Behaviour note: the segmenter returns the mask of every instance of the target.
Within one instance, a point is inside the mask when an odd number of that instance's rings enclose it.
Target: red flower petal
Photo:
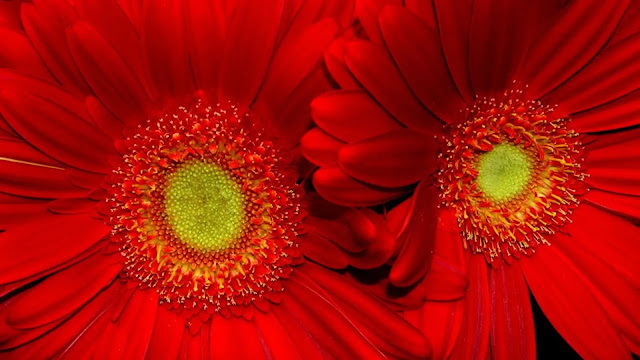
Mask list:
[[[627,254],[640,254],[640,244],[636,239],[640,236],[640,232],[637,228],[628,235],[635,235],[635,238],[629,238],[630,242],[623,240],[624,246],[610,246],[608,241],[621,241],[616,238],[612,239],[592,236],[585,237],[585,233],[571,232],[572,237],[560,236],[553,244],[576,268],[584,277],[586,285],[590,287],[592,292],[631,351],[636,352],[640,349],[640,309],[637,305],[640,301],[640,276],[640,266],[637,262],[633,268],[621,268],[610,264],[629,263]],[[608,222],[614,219],[612,215],[601,213],[599,211],[587,210],[593,212],[593,216],[603,214],[605,221],[596,225],[619,225],[623,220]],[[592,222],[580,224],[585,228],[585,232],[590,231]],[[602,254],[599,250],[602,246],[615,248]],[[635,226],[625,223],[627,230]],[[586,243],[586,247],[581,245]]]
[[[465,315],[464,308],[464,300],[456,301],[428,301],[418,310],[404,312],[405,318],[424,333],[427,338],[432,342],[432,359],[449,359],[458,338]]]
[[[515,263],[508,265],[504,263],[491,271],[490,278],[491,310],[492,317],[491,330],[492,357],[497,360],[508,359],[536,359],[536,347],[535,332],[528,288],[519,265],[516,261]]]
[[[74,2],[75,8],[82,19],[89,23],[109,44],[122,59],[126,59],[126,63],[132,70],[137,75],[144,79],[145,89],[149,86],[146,72],[144,68],[142,56],[142,44],[138,34],[138,30],[134,26],[123,8],[125,1],[106,1],[78,0]]]
[[[147,351],[157,315],[158,301],[158,293],[152,290],[136,290],[123,311],[114,323],[110,323],[105,330],[103,336],[97,341],[94,349],[95,353],[104,356],[108,359],[139,359],[144,358]]]
[[[473,2],[469,0],[463,0],[454,2],[447,0],[434,0],[434,5],[437,17],[443,52],[447,62],[448,68],[463,99],[467,102],[471,102],[475,99],[475,95],[472,89],[468,63],[469,45],[469,29],[470,31]]]
[[[53,87],[49,87],[46,98],[41,97],[39,93],[30,89],[22,89],[17,82],[12,84],[16,87],[10,87],[6,84],[0,92],[0,109],[4,117],[19,134],[31,144],[46,154],[72,166],[95,172],[105,172],[106,162],[108,156],[113,153],[113,146],[109,139],[102,134],[90,124],[85,110],[84,114],[73,113],[80,106],[84,107],[84,103],[67,102],[63,100],[68,95]]]
[[[401,5],[402,1],[398,0],[360,0],[356,2],[355,17],[359,20],[366,33],[367,37],[376,43],[383,43],[378,22],[379,15],[382,9],[387,5],[393,4],[394,5]]]
[[[23,346],[19,349],[24,349],[28,351],[17,358],[47,358],[64,357],[73,352],[78,347],[78,339],[96,334],[96,330],[100,333],[108,320],[108,316],[104,316],[119,294],[121,287],[118,283],[109,287],[100,293],[86,305],[71,317],[54,330],[46,334],[38,341]],[[92,338],[90,343],[95,345],[95,338]]]
[[[392,130],[400,129],[401,125],[391,117],[362,90],[339,90],[326,93],[314,99],[311,105],[311,114],[316,124],[322,129],[336,138],[346,141],[356,141],[385,133]]]
[[[329,166],[333,165],[337,162],[338,152],[343,143],[327,134],[318,128],[314,128],[305,134],[300,141],[303,155],[314,164],[318,166]]]
[[[3,251],[3,260],[0,264],[0,283],[7,283],[19,280],[46,270],[64,262],[78,255],[105,236],[111,229],[100,220],[96,220],[84,215],[72,215],[68,216],[52,216],[37,223],[15,229],[0,234],[0,244]],[[71,228],[73,232],[71,236],[69,232]]]
[[[332,202],[346,206],[367,206],[380,204],[398,197],[407,191],[407,189],[380,189],[369,186],[358,181],[350,177],[337,167],[328,167],[317,170],[313,177],[313,183],[316,190],[322,197]]]
[[[380,25],[386,44],[405,79],[415,94],[426,107],[441,120],[451,122],[464,106],[463,102],[448,72],[441,49],[440,40],[437,33],[434,29],[430,29],[408,10],[400,7],[390,6],[384,9],[380,16]],[[415,51],[416,44],[430,51]]]
[[[235,101],[243,108],[251,103],[263,81],[269,63],[271,59],[282,14],[283,4],[281,0],[271,0],[258,2],[243,0],[236,5],[235,14],[229,25],[224,48],[224,58],[222,62],[219,83],[219,95],[220,99]]]
[[[640,109],[637,105],[640,100],[640,90],[637,90],[632,93],[610,102],[571,116],[572,120],[571,125],[576,131],[584,133],[587,132],[595,132],[619,129],[636,125],[640,122]]]
[[[185,43],[184,28],[182,12],[185,11],[178,0],[160,0],[149,2],[144,2],[143,17],[144,21],[141,33],[144,59],[156,89],[165,95],[183,96],[193,89],[192,76],[189,66],[187,47]]]
[[[137,75],[131,71],[125,60],[87,23],[77,23],[66,33],[70,50],[78,67],[96,95],[115,115],[124,120],[134,119],[138,121],[143,115],[146,106],[150,101]]]
[[[524,60],[533,36],[537,36],[545,30],[540,28],[539,19],[535,14],[536,2],[522,1],[476,1],[473,5],[473,11],[470,28],[469,51],[469,67],[471,79],[476,95],[484,95],[488,96],[499,95],[509,88],[517,70]]]
[[[333,269],[345,269],[349,264],[349,260],[344,254],[342,249],[326,238],[313,233],[309,233],[298,238],[301,249],[305,256],[316,262]]]
[[[312,25],[298,33],[289,32],[280,45],[275,54],[259,95],[256,106],[262,102],[271,111],[275,113],[281,108],[294,90],[321,62],[324,51],[329,44],[336,35],[338,30],[337,24],[331,19],[325,19]]]
[[[612,46],[623,40],[640,32],[640,22],[637,21],[638,17],[640,14],[640,4],[636,1],[631,1],[623,17],[617,27],[615,32],[612,36],[610,40],[608,41],[607,46]]]
[[[594,57],[611,35],[628,5],[630,1],[626,0],[605,3],[598,0],[587,0],[571,3],[562,17],[555,21],[553,27],[533,45],[528,54],[527,63],[523,71],[523,79],[527,79],[531,98],[537,98],[547,93],[573,75]],[[578,28],[580,29],[580,36],[572,36],[570,42],[566,41],[568,35]]]
[[[345,60],[345,46],[348,41],[347,35],[343,35],[335,40],[333,42],[326,50],[324,56],[324,62],[332,78],[337,82],[341,89],[351,90],[360,88],[361,87],[354,78],[347,67]]]
[[[60,0],[30,3],[23,2],[21,15],[23,27],[31,43],[55,78],[65,87],[77,92],[89,93],[89,89],[81,74],[76,67],[67,47],[65,32],[66,28],[72,25],[77,19],[77,14],[68,2]]]
[[[358,269],[372,269],[377,268],[387,263],[393,254],[395,247],[396,240],[389,230],[383,220],[382,216],[369,209],[361,209],[358,213],[359,217],[365,217],[366,219],[357,220],[353,219],[349,224],[355,236],[357,242],[369,241],[363,252],[352,254],[349,259],[350,265]],[[367,235],[362,233],[363,227],[368,229],[372,226],[374,227],[373,231]],[[344,245],[343,241],[340,245]]]
[[[539,248],[533,256],[521,258],[520,263],[530,289],[545,315],[554,327],[567,342],[581,357],[597,359],[602,358],[631,358],[629,353],[603,309],[593,296],[591,289],[584,285],[584,279],[563,255],[559,253],[557,247],[552,246]],[[551,239],[552,244],[563,239]]]
[[[422,105],[412,92],[400,73],[392,58],[384,47],[368,42],[356,41],[348,44],[345,49],[345,60],[351,72],[373,97],[390,113],[401,123],[411,128],[422,131],[433,133],[440,133],[442,123],[431,115]]]
[[[275,359],[292,360],[306,358],[310,355],[318,355],[317,349],[308,349],[311,351],[296,351],[296,344],[287,328],[283,326],[279,318],[272,313],[265,313],[257,312],[255,318],[255,324],[260,338],[264,343],[265,349],[268,349],[268,357]]]
[[[222,59],[221,50],[223,48],[227,25],[224,11],[222,3],[217,1],[196,0],[188,3],[188,12],[190,21],[187,22],[188,33],[188,45],[191,64],[197,86],[201,89],[206,90],[211,90],[215,88],[218,82],[220,67],[220,63]]]
[[[428,1],[420,0],[405,0],[405,4],[406,8],[412,11],[424,21],[426,25],[430,27],[435,29],[437,26],[437,22],[436,22],[434,5],[432,0],[426,0]]]
[[[234,318],[226,319],[219,316],[214,318],[211,324],[211,357],[214,359],[249,359],[247,358],[263,359],[267,358],[263,343],[259,337],[254,323],[241,318]],[[240,335],[243,341],[239,344],[237,339]]]
[[[430,266],[435,241],[438,218],[438,192],[436,188],[427,181],[423,181],[418,185],[413,196],[414,205],[410,215],[411,219],[404,231],[399,236],[399,242],[405,243],[394,263],[389,277],[392,284],[402,287],[411,285],[423,277]]]
[[[448,210],[438,210],[438,222],[436,230],[436,237],[433,252],[433,258],[429,269],[422,282],[425,289],[425,295],[428,300],[433,300],[448,301],[462,298],[466,293],[468,283],[463,248],[457,224],[457,218],[454,211]]]
[[[601,191],[597,189],[592,189],[583,197],[583,201],[590,203],[605,209],[607,211],[640,220],[640,196],[630,196]]]
[[[118,262],[119,258],[97,254],[90,257],[72,266],[49,277],[34,287],[19,294],[14,301],[7,308],[8,313],[6,321],[10,326],[23,329],[41,326],[69,314],[86,303],[111,282],[123,267]]]
[[[44,66],[40,58],[33,48],[27,37],[18,31],[4,28],[0,28],[0,48],[5,49],[10,49],[10,51],[3,51],[0,55],[0,65],[4,68],[16,69],[17,71],[38,77],[44,79],[51,79],[49,72]]]
[[[156,318],[153,331],[150,339],[146,356],[150,359],[162,358],[173,359],[177,358],[183,334],[185,331],[184,319],[172,309],[170,309],[166,306],[158,306]]]
[[[420,333],[393,312],[364,292],[347,279],[316,265],[309,264],[300,270],[317,284],[323,284],[323,288],[327,290],[331,298],[324,298],[303,281],[299,282],[306,290],[316,293],[315,298],[309,298],[310,305],[315,303],[318,309],[326,307],[328,311],[330,308],[341,309],[341,322],[348,319],[349,323],[356,328],[361,335],[355,337],[354,341],[350,346],[355,350],[358,343],[365,339],[361,336],[364,336],[383,352],[402,358],[425,358],[430,351],[427,343]],[[333,300],[338,307],[332,305],[329,299]],[[353,334],[343,338],[346,342]]]
[[[20,16],[20,7],[23,1],[5,1],[0,3],[0,27],[10,29],[19,30],[21,29]]]
[[[595,107],[621,97],[640,88],[640,61],[636,61],[640,56],[640,33],[600,52],[587,66],[561,86],[553,91],[543,101],[548,104],[559,104],[561,110],[567,113],[574,113]],[[608,122],[615,128],[618,119],[609,117]]]
[[[489,349],[489,344],[490,324],[491,316],[486,315],[491,314],[490,303],[491,296],[489,292],[487,265],[484,257],[464,251],[467,260],[469,279],[469,286],[467,294],[464,299],[464,318],[458,339],[451,356],[452,359],[486,359]]]
[[[409,185],[427,177],[437,169],[437,155],[441,146],[435,138],[406,129],[400,129],[344,146],[338,153],[338,164],[347,174],[359,180],[379,186],[390,187],[399,187]]]

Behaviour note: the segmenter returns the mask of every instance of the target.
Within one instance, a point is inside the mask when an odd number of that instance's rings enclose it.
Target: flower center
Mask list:
[[[295,178],[280,170],[280,158],[270,142],[262,139],[254,117],[250,114],[240,114],[233,105],[206,106],[199,101],[189,108],[180,108],[175,113],[151,120],[139,127],[134,135],[126,138],[121,147],[122,163],[107,180],[108,188],[107,208],[103,211],[109,224],[113,226],[112,241],[125,259],[124,276],[141,286],[155,289],[160,295],[161,301],[173,308],[185,312],[188,318],[203,320],[217,312],[225,316],[251,316],[254,306],[264,310],[272,303],[279,301],[284,281],[302,258],[295,240],[301,218],[299,211],[299,189]]]
[[[169,183],[165,191],[165,206],[169,223],[181,241],[200,250],[221,250],[229,247],[243,231],[245,222],[245,199],[240,186],[223,170],[214,164],[203,162],[193,162],[182,165],[169,179]]]
[[[572,210],[577,206],[580,197],[585,191],[584,174],[581,170],[582,146],[576,133],[566,127],[567,119],[553,117],[554,108],[543,106],[538,102],[518,100],[520,92],[512,91],[504,94],[502,101],[491,99],[479,99],[473,107],[467,110],[465,121],[453,127],[445,142],[438,180],[444,205],[455,209],[464,246],[475,253],[482,253],[490,264],[500,255],[507,261],[522,254],[531,255],[539,244],[549,244],[547,238],[569,221]]]
[[[494,146],[492,150],[485,153],[479,156],[477,167],[478,175],[476,180],[479,187],[485,195],[495,202],[499,202],[509,200],[521,192],[529,182],[531,178],[531,161],[525,152],[517,146],[512,145],[507,143]]]

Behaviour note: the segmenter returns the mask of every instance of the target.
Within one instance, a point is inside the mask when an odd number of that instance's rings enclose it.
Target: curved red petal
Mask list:
[[[359,180],[376,185],[386,187],[400,187],[412,184],[426,178],[437,169],[437,156],[440,150],[440,144],[433,136],[429,136],[406,129],[401,129],[349,144],[341,148],[338,155],[338,164],[345,173]]]
[[[523,276],[519,264],[516,262],[509,265],[503,264],[491,270],[490,278],[491,310],[492,317],[491,332],[492,357],[497,360],[520,359],[536,359],[536,348],[535,331],[529,295],[529,290]]]
[[[311,105],[311,114],[316,124],[327,133],[343,141],[356,141],[385,133],[392,130],[401,129],[400,125],[365,92],[361,90],[339,90],[326,93],[314,99]]]
[[[552,246],[539,248],[533,256],[519,260],[528,285],[535,298],[545,315],[560,334],[576,351],[582,358],[616,358],[620,359],[631,358],[630,354],[623,343],[608,317],[594,297],[590,289],[584,285],[583,278],[564,256],[559,253],[557,247]],[[553,244],[555,239],[550,239]]]
[[[354,41],[345,46],[345,60],[351,72],[373,97],[402,124],[414,129],[431,133],[439,133],[442,123],[425,109],[409,88],[392,58],[384,47],[366,41]]]
[[[416,282],[425,275],[431,264],[431,258],[436,240],[436,231],[438,220],[438,211],[437,207],[439,203],[437,189],[425,180],[418,185],[413,196],[414,206],[410,215],[411,219],[405,229],[399,236],[399,241],[404,244],[399,254],[394,263],[389,277],[392,284],[402,287],[411,285]]]
[[[527,61],[522,73],[523,78],[528,83],[531,97],[536,98],[546,94],[573,75],[593,58],[602,47],[613,32],[629,3],[627,0],[606,3],[596,0],[588,0],[571,3],[565,11],[563,16],[559,17],[552,27],[534,43],[529,51]],[[577,28],[581,28],[579,35],[570,36],[571,40],[567,42],[567,37]],[[556,59],[559,61],[549,61],[549,59]]]
[[[405,79],[415,94],[425,106],[429,110],[440,119],[450,123],[464,107],[464,103],[459,94],[448,71],[441,48],[439,36],[435,29],[430,29],[407,9],[390,5],[382,11],[380,17],[380,25],[386,44]],[[416,51],[414,46],[419,46],[430,51]]]
[[[29,224],[0,234],[0,244],[3,250],[0,266],[0,283],[7,283],[25,278],[56,266],[80,254],[108,234],[111,229],[100,220],[96,220],[84,214],[83,215],[51,216],[35,224]],[[73,233],[69,234],[69,229],[73,229]]]
[[[49,277],[34,287],[20,293],[16,298],[7,308],[8,314],[6,320],[9,325],[20,329],[32,328],[46,324],[69,314],[86,303],[105,287],[112,282],[122,268],[118,257],[113,257],[100,254],[96,254],[87,258],[76,264]]]
[[[380,204],[398,197],[409,190],[403,188],[385,189],[381,189],[366,185],[350,177],[337,167],[328,167],[320,169],[314,173],[313,180],[314,187],[319,194],[326,199],[337,204],[348,206],[367,206]]]
[[[544,102],[548,104],[559,104],[561,111],[568,113],[574,113],[590,109],[621,97],[640,88],[640,64],[637,60],[640,56],[640,33],[602,51],[585,67],[565,83],[545,97]],[[608,119],[612,126],[616,126],[617,118]]]
[[[270,0],[258,2],[247,0],[240,0],[236,6],[235,14],[229,25],[224,48],[224,57],[222,61],[218,86],[219,99],[230,100],[239,103],[240,109],[248,106],[254,99],[267,71],[272,55],[283,10],[283,0]]]

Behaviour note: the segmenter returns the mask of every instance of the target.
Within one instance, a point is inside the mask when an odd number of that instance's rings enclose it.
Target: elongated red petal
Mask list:
[[[105,236],[111,229],[100,220],[96,220],[86,215],[76,215],[62,216],[50,216],[35,224],[30,224],[0,234],[0,244],[3,251],[3,259],[0,263],[0,283],[7,283],[19,280],[46,270],[64,262],[78,255]],[[74,229],[71,234],[68,229]]]
[[[318,166],[329,166],[334,165],[337,161],[339,150],[343,144],[342,142],[330,136],[316,127],[305,134],[300,141],[303,155],[314,164]]]
[[[451,356],[452,359],[485,359],[489,350],[489,337],[491,324],[490,321],[491,317],[486,314],[491,314],[489,286],[487,266],[485,259],[481,256],[471,254],[466,250],[465,255],[467,260],[469,279],[469,286],[468,291],[464,299],[464,318],[458,339]]]
[[[436,239],[436,230],[438,219],[437,215],[438,197],[437,189],[427,181],[423,181],[418,185],[413,196],[414,203],[412,212],[410,213],[411,219],[403,233],[399,235],[400,241],[404,243],[397,258],[394,262],[390,275],[390,281],[397,286],[408,286],[413,284],[425,275],[430,266],[432,252]]]
[[[338,31],[338,25],[331,19],[326,19],[310,26],[300,33],[289,33],[284,39],[275,53],[256,103],[264,102],[266,107],[271,111],[276,112],[281,109],[287,99],[298,85],[310,74],[312,70],[320,64],[323,52],[336,35]]]
[[[21,293],[8,308],[7,324],[17,328],[31,328],[40,326],[67,315],[87,302],[112,281],[121,269],[117,256],[113,257],[100,254],[95,254],[67,269],[46,278],[43,282],[32,288]]]
[[[143,116],[146,106],[150,101],[139,78],[129,67],[126,59],[119,54],[89,24],[80,22],[75,24],[67,33],[69,47],[77,65],[95,94],[115,115],[122,119],[127,120],[134,118],[138,121]]]
[[[8,51],[3,51],[0,55],[0,67],[18,70],[20,72],[35,76],[44,79],[48,79],[51,77],[48,71],[45,67],[26,36],[18,31],[5,28],[0,28],[0,48],[12,50]]]
[[[366,349],[368,351],[360,353],[361,357],[368,352],[376,353],[372,345],[397,356],[420,357],[427,356],[429,351],[428,345],[423,337],[394,313],[386,308],[347,280],[316,265],[308,264],[303,271],[314,282],[320,284],[329,292],[330,297],[325,297],[314,289],[314,285],[306,284],[304,277],[299,277],[301,287],[294,292],[302,290],[299,294],[307,294],[299,300],[306,299],[307,303],[327,309],[327,314],[336,313],[330,318],[320,320],[320,324],[329,325],[325,322],[332,321],[331,328],[336,328],[341,323],[346,325],[348,320],[351,325],[340,330],[343,335],[342,341],[347,345],[350,338],[351,349],[345,349],[341,351],[358,353]],[[371,313],[376,313],[376,317],[366,316]],[[385,324],[383,330],[381,324]]]
[[[551,104],[559,104],[561,109],[567,113],[574,113],[592,108],[628,94],[640,88],[640,65],[637,60],[640,56],[640,33],[602,51],[583,69],[567,82],[552,92],[545,98],[545,102]],[[615,123],[617,119],[609,119],[610,122]]]
[[[591,189],[583,198],[584,201],[602,208],[610,212],[640,220],[640,196],[634,196],[624,195],[602,191],[597,189]]]
[[[85,109],[84,114],[73,113],[80,106],[85,106],[74,103],[67,103],[63,101],[67,95],[62,90],[49,87],[49,98],[41,98],[37,92],[33,92],[29,89],[19,88],[16,84],[15,88],[4,87],[0,93],[0,110],[4,117],[17,132],[31,144],[46,154],[62,162],[78,168],[99,173],[106,171],[108,156],[113,153],[113,146],[108,138],[99,132],[89,121]]]
[[[241,318],[231,318],[227,319],[217,316],[213,321],[211,325],[211,350],[213,359],[233,359],[254,358],[258,360],[267,358],[267,352],[258,334],[255,323],[247,321]],[[240,343],[236,340],[240,333],[242,339]]]
[[[177,358],[178,353],[185,328],[184,319],[174,311],[165,306],[158,306],[154,329],[150,339],[147,353],[147,357],[151,359],[165,357],[171,359]]]
[[[66,27],[71,26],[77,19],[77,15],[71,5],[67,1],[56,0],[52,1],[38,2],[33,4],[22,2],[21,14],[22,24],[31,43],[45,63],[48,69],[61,84],[75,92],[88,93],[89,89],[81,74],[74,63],[66,43],[65,31]]]
[[[535,332],[528,289],[518,262],[509,265],[503,264],[497,268],[491,270],[490,279],[491,309],[492,314],[491,331],[492,357],[497,360],[508,359],[536,359]]]
[[[440,144],[433,136],[429,136],[406,129],[400,129],[347,145],[341,148],[338,155],[338,164],[347,174],[359,180],[379,186],[390,187],[399,187],[409,185],[426,178],[437,169],[437,155],[440,150]]]
[[[313,177],[313,183],[318,193],[326,199],[335,203],[347,206],[366,206],[380,204],[395,198],[405,193],[407,189],[400,188],[390,189],[381,189],[372,187],[358,181],[350,177],[337,167],[328,167],[317,170]]]
[[[145,357],[153,330],[156,319],[158,305],[158,294],[153,290],[137,290],[127,304],[125,308],[116,321],[108,326],[103,336],[97,343],[94,351],[108,359],[126,358],[129,359],[140,359]]]
[[[273,359],[292,360],[298,360],[307,359],[307,356],[317,354],[317,350],[301,352],[297,351],[292,334],[288,329],[284,327],[280,319],[272,313],[257,313],[255,317],[255,325],[260,338],[264,343],[265,348]]]
[[[569,4],[563,16],[557,19],[552,27],[529,50],[527,63],[523,72],[523,78],[528,80],[530,96],[534,98],[540,97],[553,89],[574,74],[594,57],[611,35],[623,14],[629,4],[628,0],[604,3],[597,0],[587,0]],[[566,36],[579,26],[581,35],[573,37],[571,42],[565,42]],[[548,61],[552,59],[562,59],[562,61]]]
[[[143,23],[141,35],[145,62],[154,84],[161,94],[183,96],[193,90],[192,76],[189,66],[188,56],[184,32],[183,14],[185,10],[180,1],[174,0],[161,0],[150,2],[144,2],[143,15]]]
[[[401,123],[411,128],[422,131],[438,133],[442,124],[430,113],[425,109],[410,89],[390,55],[384,47],[368,42],[356,41],[348,44],[345,49],[345,60],[351,72],[373,97],[390,113]]]
[[[282,14],[283,4],[281,0],[269,0],[256,3],[249,0],[240,0],[236,6],[235,15],[229,25],[224,50],[225,55],[222,61],[219,80],[219,93],[220,99],[235,101],[243,108],[251,103],[264,79],[273,51]]]
[[[595,132],[619,129],[632,126],[640,123],[640,108],[636,105],[640,100],[640,90],[637,90],[632,93],[603,105],[572,115],[571,127],[582,133],[589,132]]]
[[[430,29],[408,10],[400,7],[390,6],[384,9],[380,16],[380,25],[386,43],[394,59],[410,87],[423,104],[435,115],[440,119],[450,123],[463,107],[463,102],[446,67],[439,37],[435,29]],[[430,49],[430,51],[415,51],[415,44],[420,44],[421,48]]]
[[[188,3],[188,7],[190,21],[187,22],[189,40],[188,43],[190,58],[194,73],[195,81],[199,88],[206,90],[212,90],[217,85],[220,71],[220,65],[222,58],[222,52],[228,19],[226,19],[222,3],[217,1],[213,2],[204,0],[196,0]]]
[[[499,95],[509,88],[514,75],[523,61],[533,36],[538,36],[545,29],[538,29],[540,22],[533,12],[537,3],[525,1],[510,1],[477,1],[473,3],[473,13],[471,19],[469,47],[469,69],[474,90],[477,95],[486,96]]]
[[[588,287],[584,285],[583,278],[564,256],[559,253],[557,247],[552,246],[539,248],[534,256],[520,259],[525,278],[533,295],[546,316],[554,327],[567,342],[582,358],[617,358],[621,359],[632,358],[602,307],[596,300]],[[552,244],[556,241],[562,241],[562,239],[550,239]]]
[[[422,331],[432,344],[432,359],[449,359],[458,338],[465,314],[464,309],[464,300],[458,300],[456,301],[427,301],[420,309],[404,312],[404,318]]]
[[[314,99],[311,105],[311,114],[316,124],[327,133],[343,141],[355,141],[379,135],[402,127],[365,92],[360,90],[339,90],[326,93]]]

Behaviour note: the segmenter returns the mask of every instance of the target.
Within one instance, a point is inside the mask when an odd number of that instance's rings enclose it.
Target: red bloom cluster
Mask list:
[[[534,359],[537,347],[532,297],[558,333],[583,359],[627,358],[640,353],[640,96],[640,1],[356,0],[9,0],[0,2],[0,348],[1,359],[426,359]]]

